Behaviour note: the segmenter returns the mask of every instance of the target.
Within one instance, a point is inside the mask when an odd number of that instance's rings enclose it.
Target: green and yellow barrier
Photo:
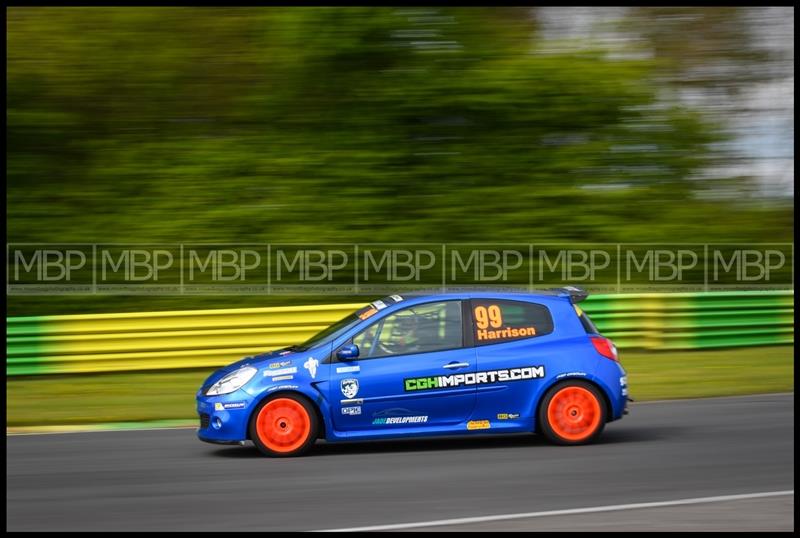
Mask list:
[[[363,304],[337,304],[290,307],[31,317],[7,318],[7,375],[54,374],[217,367],[246,356],[300,342]],[[793,291],[769,291],[604,295],[591,296],[581,304],[602,332],[614,340],[621,349],[675,350],[782,344],[793,344]]]

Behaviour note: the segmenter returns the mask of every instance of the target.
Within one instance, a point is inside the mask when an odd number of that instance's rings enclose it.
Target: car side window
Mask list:
[[[353,338],[353,343],[357,345],[359,349],[359,358],[368,358],[371,354],[375,345],[375,338],[381,326],[382,322],[378,322],[371,325]]]
[[[553,320],[548,308],[543,305],[519,301],[507,300],[480,299],[471,301],[473,320],[473,335],[475,344],[479,346],[541,336],[552,333],[553,329]]]
[[[421,353],[458,348],[463,345],[461,306],[461,301],[445,301],[412,306],[391,314],[382,320],[372,325],[354,337],[353,342],[359,346],[359,358],[366,359]]]

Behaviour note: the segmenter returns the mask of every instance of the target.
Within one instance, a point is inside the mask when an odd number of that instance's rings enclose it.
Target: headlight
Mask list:
[[[258,370],[251,366],[246,366],[228,374],[211,386],[206,393],[206,395],[224,395],[236,391],[252,379]]]

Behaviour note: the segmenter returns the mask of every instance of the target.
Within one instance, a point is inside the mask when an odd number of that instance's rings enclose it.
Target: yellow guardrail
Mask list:
[[[29,317],[7,318],[7,375],[53,374],[216,367],[230,363],[240,358],[301,342],[364,304],[363,303],[265,308]],[[621,349],[684,349],[793,343],[793,290],[782,291],[607,295],[590,296],[582,305],[602,332],[613,339]]]
[[[300,342],[364,304],[360,303],[269,308],[55,316],[9,318],[7,328],[7,375],[140,370],[221,366],[242,357]]]

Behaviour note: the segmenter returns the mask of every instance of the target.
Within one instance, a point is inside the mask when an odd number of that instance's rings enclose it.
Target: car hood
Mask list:
[[[247,357],[221,368],[212,373],[202,384],[201,391],[205,392],[205,389],[229,373],[242,367],[250,365],[260,370],[265,369],[270,369],[279,371],[284,368],[294,367],[298,367],[298,373],[303,369],[302,364],[311,356],[319,356],[318,349],[316,354],[312,350],[296,351],[292,351],[288,348],[285,348]]]

